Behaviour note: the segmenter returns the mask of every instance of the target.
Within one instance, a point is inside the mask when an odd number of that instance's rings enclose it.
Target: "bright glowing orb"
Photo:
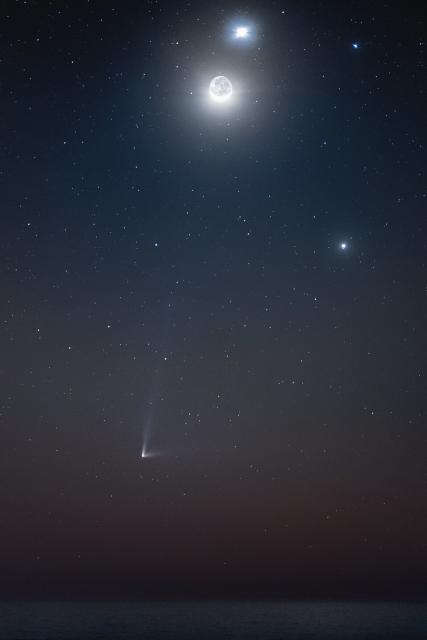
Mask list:
[[[249,28],[245,26],[240,26],[235,29],[235,37],[239,39],[244,39],[248,37],[249,35]]]
[[[339,244],[341,250],[344,251],[348,248],[348,246],[347,242],[341,242],[340,245]]]
[[[210,96],[213,101],[222,103],[227,101],[231,98],[233,90],[232,85],[230,81],[227,77],[223,76],[215,76],[211,81],[209,87],[209,92]]]

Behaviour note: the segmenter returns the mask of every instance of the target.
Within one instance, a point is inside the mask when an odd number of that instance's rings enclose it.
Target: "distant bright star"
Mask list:
[[[345,251],[348,247],[348,243],[346,242],[341,242],[339,246],[342,251]]]
[[[357,50],[357,49],[361,48],[360,47],[359,43],[355,42],[353,43],[352,44],[352,48]]]

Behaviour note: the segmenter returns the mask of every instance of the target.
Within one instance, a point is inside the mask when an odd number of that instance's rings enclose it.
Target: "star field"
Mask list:
[[[427,564],[426,368],[427,336],[424,24],[415,7],[397,8],[385,2],[249,2],[235,7],[229,2],[61,2],[7,2],[0,18],[0,57],[2,104],[0,171],[2,198],[1,227],[1,502],[4,512],[1,589],[4,594],[212,594],[424,593]],[[209,101],[209,82],[216,76],[227,76],[234,87],[226,106]]]

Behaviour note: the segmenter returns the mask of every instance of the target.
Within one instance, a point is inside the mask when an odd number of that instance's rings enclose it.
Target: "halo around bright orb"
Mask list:
[[[223,76],[215,76],[211,81],[209,87],[209,94],[212,100],[216,102],[222,103],[228,101],[231,97],[233,92],[233,88],[231,82],[227,77]]]

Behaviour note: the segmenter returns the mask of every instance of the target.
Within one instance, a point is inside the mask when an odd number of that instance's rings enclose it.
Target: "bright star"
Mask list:
[[[346,242],[341,242],[340,245],[339,244],[341,250],[344,251],[348,248],[348,243]]]
[[[359,49],[360,46],[359,43],[356,42],[352,43],[352,45],[353,49],[357,49],[355,50]]]
[[[249,28],[245,26],[240,26],[235,29],[235,37],[239,39],[244,39],[248,37],[249,35]]]

